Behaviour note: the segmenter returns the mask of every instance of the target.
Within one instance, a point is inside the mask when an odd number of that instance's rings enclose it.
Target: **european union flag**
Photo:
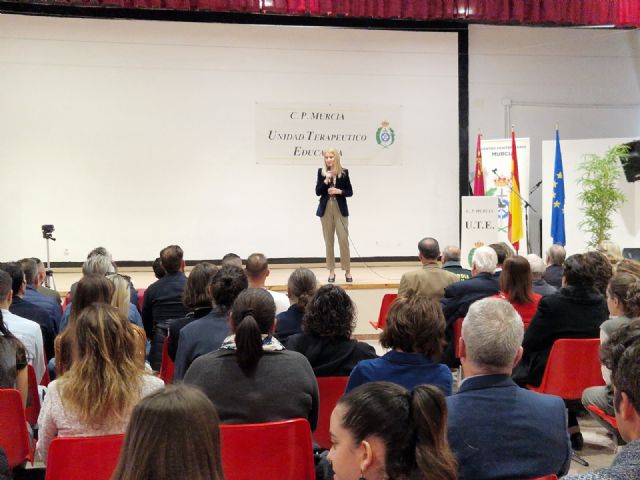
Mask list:
[[[559,131],[556,127],[556,144],[555,161],[553,181],[552,206],[551,234],[554,244],[559,244],[564,246],[566,243],[564,211],[565,205],[564,173],[563,172],[562,159],[559,136]]]

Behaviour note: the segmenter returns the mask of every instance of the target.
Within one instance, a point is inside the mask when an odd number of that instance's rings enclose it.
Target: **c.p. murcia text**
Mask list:
[[[347,134],[337,133],[322,133],[311,131],[296,133],[285,133],[274,130],[269,130],[268,140],[293,141],[302,141],[300,140],[330,142],[334,141],[353,142],[363,142],[367,140],[367,134],[355,134],[351,133]]]
[[[293,120],[344,120],[344,113],[336,113],[314,112],[302,112],[292,111],[290,114],[290,118]]]

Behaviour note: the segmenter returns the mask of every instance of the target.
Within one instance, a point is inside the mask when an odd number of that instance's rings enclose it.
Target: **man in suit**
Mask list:
[[[566,256],[565,248],[561,245],[555,244],[549,248],[546,261],[547,265],[543,278],[549,284],[559,289],[562,287],[563,266]]]
[[[55,299],[51,297],[38,292],[38,271],[37,262],[32,258],[24,258],[18,262],[25,276],[26,284],[26,289],[23,296],[24,300],[29,302],[38,306],[46,311],[57,334],[61,321],[62,313],[60,306]]]
[[[458,281],[458,277],[454,274],[443,270],[438,263],[440,255],[440,249],[437,240],[433,238],[427,237],[418,242],[419,259],[423,265],[421,269],[405,273],[401,279],[398,294],[403,295],[410,291],[423,295],[435,301],[440,300],[444,294],[444,289],[449,285]]]
[[[441,304],[447,324],[445,334],[448,344],[443,357],[443,362],[452,367],[458,366],[458,362],[455,356],[455,348],[452,341],[453,337],[453,325],[456,320],[466,315],[470,305],[477,300],[499,293],[499,281],[494,275],[497,263],[497,254],[493,249],[487,246],[476,248],[472,261],[472,278],[463,282],[453,283],[445,289]]]
[[[551,295],[557,292],[557,288],[549,284],[542,278],[545,271],[545,266],[543,261],[537,254],[530,254],[526,257],[530,265],[533,279],[533,292],[544,296]]]
[[[460,263],[460,247],[449,245],[443,250],[442,257],[443,269],[457,275],[459,280],[466,280],[471,278],[471,271],[462,267]]]
[[[447,398],[449,444],[457,459],[459,467],[458,478],[479,480],[501,478],[533,478],[551,474],[563,475],[568,471],[571,455],[566,425],[567,421],[564,402],[559,397],[541,394],[520,388],[510,378],[513,367],[522,357],[523,322],[517,312],[507,301],[495,297],[476,301],[470,308],[464,320],[459,345],[462,366],[467,376],[461,384],[458,393]]]

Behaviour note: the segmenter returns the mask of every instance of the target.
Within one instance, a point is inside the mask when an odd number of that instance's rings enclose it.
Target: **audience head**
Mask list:
[[[164,277],[166,273],[162,265],[160,257],[157,257],[152,264],[152,270],[153,268],[154,276],[158,279]]]
[[[610,264],[614,266],[618,264],[623,258],[622,252],[620,246],[610,240],[603,240],[597,246],[596,250],[601,253],[609,260]]]
[[[460,261],[460,247],[456,246],[450,245],[446,246],[443,252],[442,260],[443,262],[452,261],[456,261],[456,262]]]
[[[245,270],[250,282],[253,284],[258,284],[255,286],[263,286],[264,281],[269,274],[268,261],[265,255],[261,253],[253,253],[247,258]]]
[[[130,291],[131,282],[130,277],[120,274],[115,273],[107,275],[107,279],[113,284],[113,293],[111,299],[111,305],[118,309],[121,314],[128,317],[131,300]]]
[[[46,277],[46,271],[45,266],[40,259],[36,257],[32,257],[32,259],[36,264],[37,269],[37,273],[32,283],[33,286],[37,287],[43,284]]]
[[[566,251],[564,246],[557,244],[553,244],[549,249],[547,253],[547,264],[550,265],[562,266],[565,260],[566,256]]]
[[[606,343],[601,345],[600,354],[603,365],[610,369],[614,394],[614,404],[619,432],[623,439],[629,442],[640,438],[640,319],[636,319],[614,331]]]
[[[23,295],[26,286],[25,275],[19,264],[11,262],[0,265],[0,269],[1,269],[8,273],[11,278],[11,288],[13,297],[19,297]]]
[[[12,290],[12,279],[10,275],[6,272],[0,268],[0,306],[5,309],[8,309],[11,304],[13,295]]]
[[[199,389],[185,385],[174,386],[169,385],[165,388],[157,391],[142,399],[133,411],[126,435],[119,462],[112,479],[117,480],[171,480],[178,479],[201,480],[223,480],[221,453],[220,421],[214,406]]]
[[[445,398],[437,387],[430,385],[420,385],[410,392],[401,386],[390,382],[370,382],[356,388],[341,398],[331,414],[330,429],[333,444],[328,456],[334,470],[336,480],[353,480],[364,477],[368,480],[424,478],[442,480],[456,479],[456,462],[447,442],[447,410]]]
[[[303,313],[306,310],[307,306],[315,292],[317,288],[317,281],[315,276],[311,270],[304,268],[298,268],[293,271],[288,280],[288,295],[291,303],[296,305]]]
[[[542,258],[535,254],[528,254],[526,258],[530,265],[533,280],[538,280],[542,278],[546,268]]]
[[[110,304],[114,291],[113,283],[108,280],[104,275],[90,274],[82,277],[77,284],[72,296],[71,313],[69,320],[70,325],[83,310],[93,303],[97,302]]]
[[[623,315],[632,318],[640,316],[640,279],[628,273],[617,273],[611,277],[606,292],[607,304],[609,312],[612,316],[619,316]]]
[[[422,354],[433,360],[439,360],[445,346],[445,330],[446,322],[439,302],[430,299],[413,291],[409,290],[405,295],[398,296],[391,305],[388,312],[386,326],[380,337],[380,342],[383,347],[395,349],[405,352]]]
[[[24,273],[26,284],[32,286],[38,286],[42,282],[38,283],[39,275],[38,262],[33,258],[25,258],[18,261],[20,267]],[[41,279],[44,280],[44,278]]]
[[[501,267],[505,260],[507,258],[512,255],[511,249],[507,247],[504,242],[497,243],[491,244],[488,246],[493,249],[496,253],[497,257],[497,267]]]
[[[488,246],[483,246],[476,249],[473,255],[472,262],[472,274],[476,275],[480,273],[487,273],[491,274],[495,273],[496,267],[498,262],[498,258],[495,250]]]
[[[74,359],[70,370],[60,377],[62,399],[79,418],[81,422],[94,428],[99,428],[112,422],[126,420],[134,405],[138,401],[142,370],[134,362],[135,338],[127,317],[123,315],[113,306],[103,303],[93,303],[82,310],[77,317],[73,339],[72,355]]]
[[[629,259],[625,258],[618,263],[616,267],[616,273],[628,273],[640,278],[640,262],[636,261],[637,260]]]
[[[523,351],[521,346],[524,335],[524,327],[521,317],[509,302],[498,298],[486,298],[476,301],[471,305],[462,325],[461,342],[461,361],[466,371],[470,371],[469,375],[480,374],[510,374],[516,363],[520,360]]]
[[[563,285],[590,289],[594,286],[595,276],[595,270],[592,263],[587,258],[585,254],[574,254],[566,259],[563,265]]]
[[[183,295],[183,303],[190,309],[195,309],[201,307],[212,307],[212,298],[211,291],[209,287],[210,282],[213,276],[218,272],[219,268],[209,263],[203,262],[194,266],[188,277]]]
[[[438,243],[436,239],[430,237],[426,237],[419,241],[418,246],[419,254],[421,260],[428,260],[433,261],[437,260],[440,256],[440,248]]]
[[[233,304],[231,315],[231,325],[235,334],[236,356],[239,366],[246,375],[251,374],[255,369],[263,353],[262,346],[262,335],[270,335],[273,331],[275,324],[275,304],[272,296],[267,290],[260,288],[249,288],[241,292]],[[237,267],[224,267],[228,269]]]
[[[594,271],[594,285],[601,294],[605,295],[608,283],[613,274],[613,268],[607,257],[602,253],[595,251],[590,251],[585,254],[587,261],[591,264]]]
[[[229,310],[240,293],[244,290],[248,288],[248,281],[244,271],[240,268],[235,266],[222,266],[211,278],[209,286],[209,290],[212,298],[216,306],[224,313]]]
[[[182,248],[177,245],[170,245],[161,250],[160,255],[161,263],[162,267],[167,274],[174,274],[180,271],[184,271],[184,267],[183,252]]]
[[[240,256],[234,253],[227,253],[222,257],[221,266],[228,266],[226,265],[236,266],[240,268],[242,268],[242,260]]]
[[[319,288],[313,296],[307,306],[303,319],[303,332],[313,335],[338,339],[350,339],[356,324],[356,311],[354,303],[344,289],[336,285],[328,284]]]
[[[86,261],[83,263],[82,270],[83,275],[89,275],[94,274],[103,276],[109,273],[116,272],[111,259],[109,256],[100,254],[95,254],[88,257]]]
[[[512,256],[505,260],[500,278],[500,290],[506,295],[510,302],[519,303],[533,303],[533,289],[532,291],[533,280],[529,262],[525,257],[519,256]]]
[[[104,247],[96,247],[89,252],[87,256],[87,260],[91,257],[96,255],[100,255],[108,257],[110,262],[114,261],[113,260],[111,253]]]

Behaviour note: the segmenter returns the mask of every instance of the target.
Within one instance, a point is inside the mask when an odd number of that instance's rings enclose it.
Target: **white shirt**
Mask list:
[[[14,336],[20,340],[26,349],[28,362],[33,366],[38,384],[44,375],[46,366],[45,365],[42,333],[38,323],[16,315],[7,310],[1,309],[4,322],[7,328]]]
[[[276,309],[276,315],[277,315],[288,310],[290,306],[289,298],[286,294],[279,292],[268,290],[268,291],[272,296],[275,303]]]

